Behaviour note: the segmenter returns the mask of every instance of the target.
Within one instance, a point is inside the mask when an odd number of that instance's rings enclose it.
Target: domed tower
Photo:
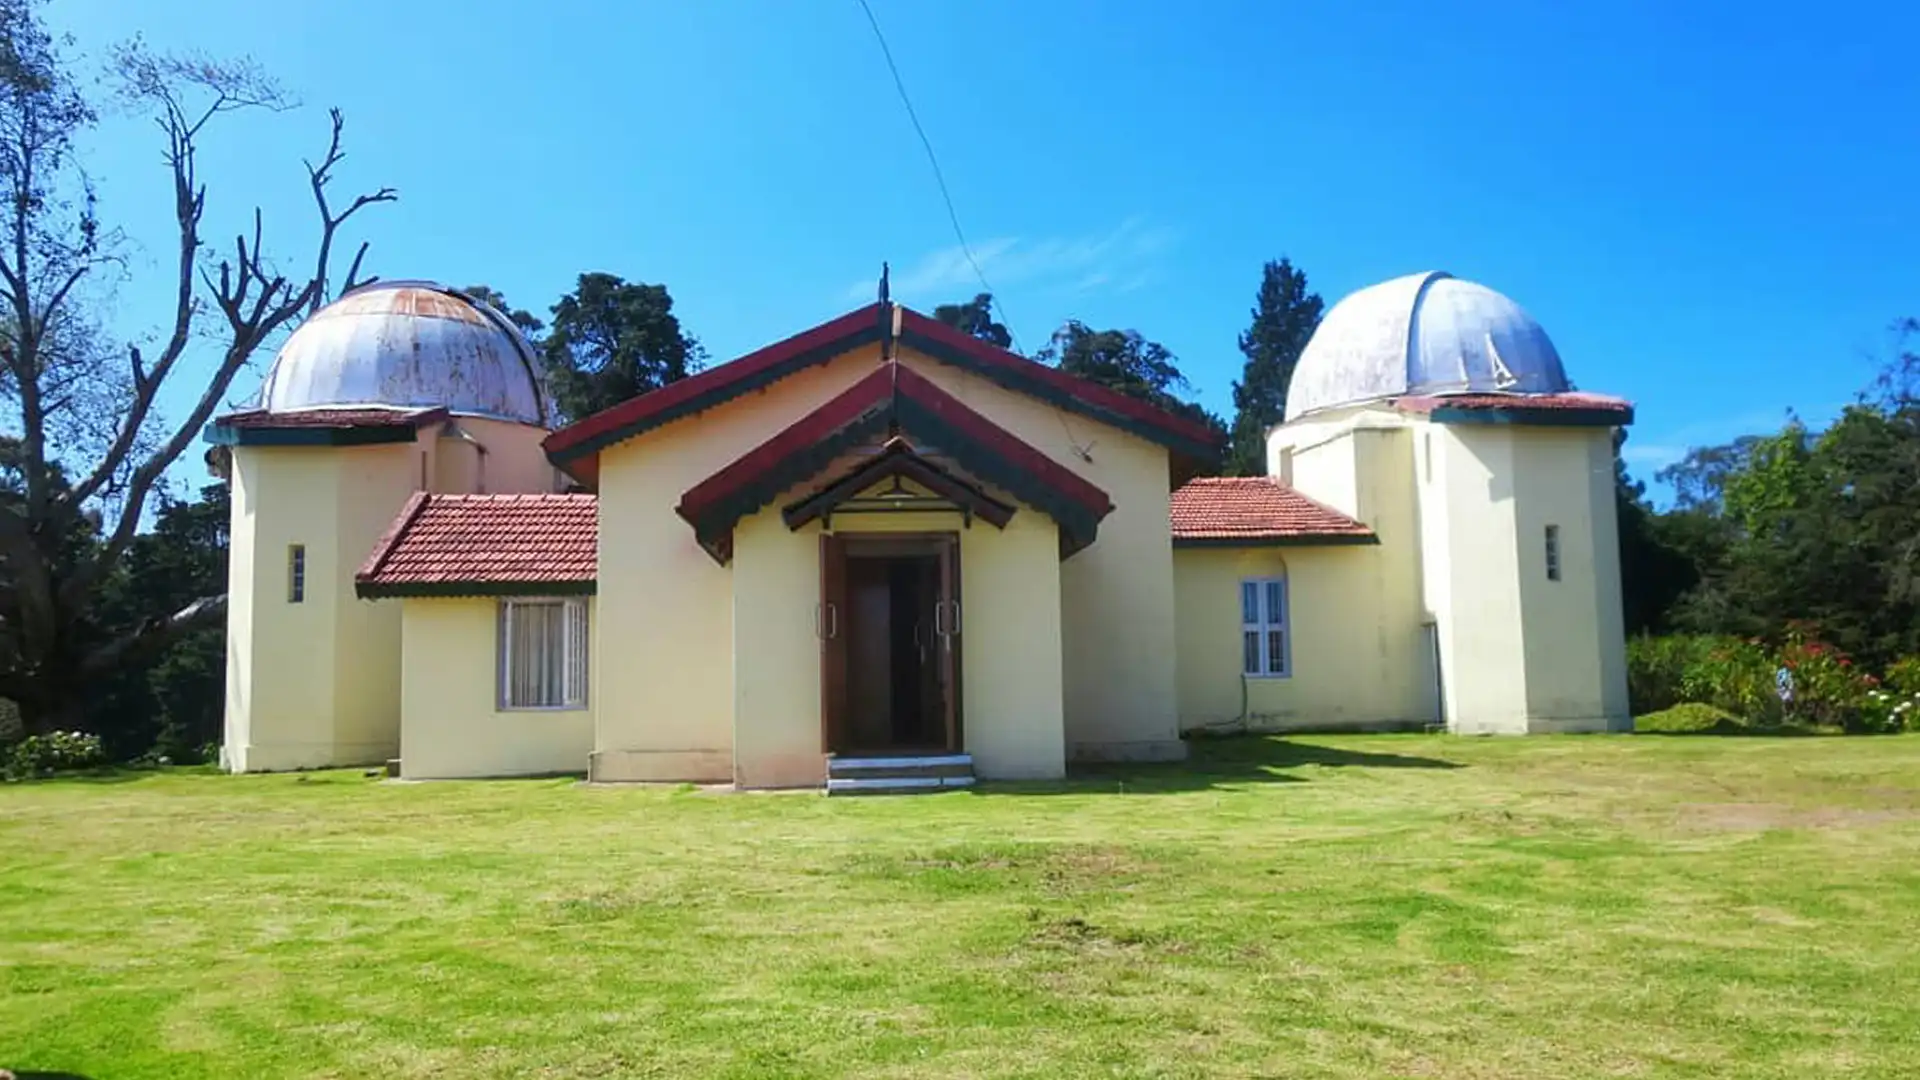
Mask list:
[[[1289,388],[1286,421],[1268,434],[1269,471],[1374,527],[1390,551],[1383,589],[1416,605],[1415,633],[1432,714],[1454,731],[1478,733],[1620,729],[1628,725],[1613,458],[1614,429],[1632,422],[1632,409],[1624,400],[1574,391],[1548,334],[1518,304],[1490,288],[1435,272],[1402,277],[1360,290],[1334,305],[1303,352]]]
[[[317,312],[287,339],[266,376],[255,407],[219,418],[206,431],[207,440],[227,450],[232,509],[228,611],[228,680],[223,764],[235,772],[381,763],[397,755],[400,711],[400,609],[355,599],[354,574],[414,492],[545,492],[558,490],[558,476],[540,449],[551,417],[538,360],[526,340],[503,314],[459,292],[426,282],[382,282],[358,289]]]

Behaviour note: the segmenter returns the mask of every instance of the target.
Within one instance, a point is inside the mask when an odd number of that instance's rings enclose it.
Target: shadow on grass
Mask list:
[[[1721,722],[1709,727],[1689,729],[1670,729],[1636,730],[1632,733],[1639,736],[1672,737],[1778,738],[1838,737],[1846,733],[1840,731],[1801,726],[1753,727],[1736,722]]]
[[[1233,738],[1188,740],[1189,759],[1180,762],[1087,764],[1074,767],[1064,782],[987,782],[974,789],[978,794],[1066,794],[1121,791],[1132,794],[1173,793],[1249,783],[1297,783],[1310,781],[1311,775],[1297,771],[1306,768],[1423,769],[1448,770],[1464,767],[1458,763],[1437,758],[1350,749],[1291,741],[1280,737],[1242,736]]]
[[[91,1080],[91,1078],[79,1074],[67,1072],[21,1071],[16,1070],[10,1073],[0,1069],[0,1078],[11,1077],[15,1080]]]

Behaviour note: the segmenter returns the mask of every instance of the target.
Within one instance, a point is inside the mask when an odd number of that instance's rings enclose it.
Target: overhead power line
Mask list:
[[[887,41],[868,0],[857,0],[875,36],[899,97],[930,164],[953,231],[963,255],[985,292],[991,295],[1016,349],[1025,355],[1000,295],[991,285],[967,241],[952,197],[934,148],[918,116]]]

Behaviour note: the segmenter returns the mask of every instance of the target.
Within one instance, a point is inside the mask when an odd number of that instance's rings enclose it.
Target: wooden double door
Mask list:
[[[823,748],[829,753],[862,754],[957,752],[961,747],[960,712],[961,621],[958,535],[952,533],[908,534],[832,534],[821,537],[821,600],[817,629],[821,640]]]

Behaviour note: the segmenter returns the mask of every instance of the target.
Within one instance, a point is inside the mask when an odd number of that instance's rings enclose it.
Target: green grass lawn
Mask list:
[[[1606,737],[1509,739],[1381,736],[1207,742],[1189,767],[1130,770],[1049,787],[868,800],[583,786],[567,781],[398,784],[345,773],[235,778],[180,773],[0,786],[0,1066],[97,1077],[1152,1076],[1765,1077],[1920,1076],[1920,739]]]

